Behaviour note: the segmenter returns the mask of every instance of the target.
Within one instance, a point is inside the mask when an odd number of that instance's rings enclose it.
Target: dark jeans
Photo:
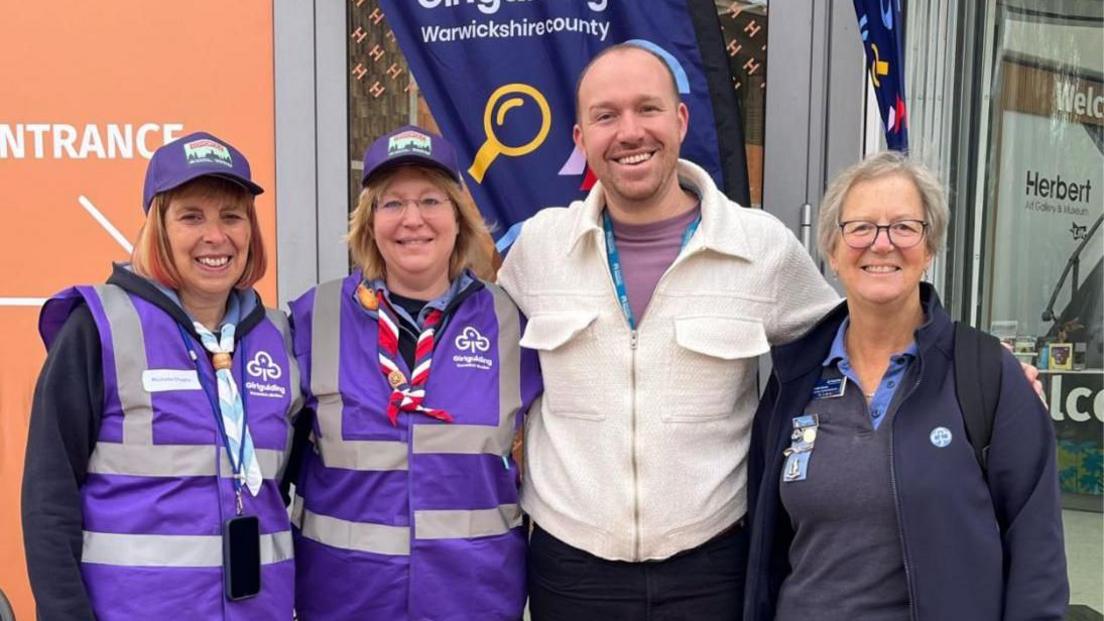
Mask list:
[[[529,548],[528,565],[529,608],[533,621],[645,620],[650,621],[692,620],[696,621],[739,620],[742,613],[744,580],[748,549],[748,532],[741,526],[735,526],[700,546],[660,561],[626,562],[605,560],[566,544],[534,524]]]

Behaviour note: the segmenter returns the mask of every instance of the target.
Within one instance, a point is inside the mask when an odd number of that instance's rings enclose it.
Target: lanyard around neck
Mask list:
[[[636,330],[636,322],[627,293],[622,266],[616,244],[612,220],[607,209],[602,211],[602,219],[606,245],[607,258],[611,274],[618,298],[619,303],[631,330]],[[689,224],[682,234],[679,253],[684,249],[701,223],[701,211]]]
[[[223,420],[217,392],[205,381],[205,377],[200,368],[198,355],[191,339],[183,327],[177,324],[180,333],[185,347],[195,366],[197,378],[210,403],[224,447],[230,457],[231,445]],[[242,472],[245,445],[244,436],[239,444],[237,459],[228,459],[232,472],[232,479],[239,506],[241,501],[243,481]],[[248,428],[248,418],[244,395],[242,401],[242,424],[243,430]]]

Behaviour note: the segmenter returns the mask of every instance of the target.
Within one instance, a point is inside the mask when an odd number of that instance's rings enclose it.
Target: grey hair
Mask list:
[[[930,254],[937,255],[943,250],[949,218],[949,209],[944,188],[937,176],[923,164],[898,151],[883,151],[870,156],[846,169],[835,178],[829,186],[822,200],[818,220],[818,247],[822,256],[828,256],[833,253],[840,236],[839,219],[848,192],[858,183],[892,175],[902,175],[911,180],[919,193],[924,212],[924,219],[928,224],[925,243]]]

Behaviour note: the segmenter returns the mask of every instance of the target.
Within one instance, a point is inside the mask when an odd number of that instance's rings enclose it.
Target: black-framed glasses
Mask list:
[[[375,207],[377,214],[387,217],[397,217],[405,212],[406,205],[411,204],[416,205],[421,214],[427,217],[431,217],[436,213],[443,211],[443,207],[447,205],[451,202],[449,198],[436,196],[426,196],[419,199],[408,199],[404,200],[392,199],[377,203]]]
[[[862,220],[855,220],[838,223],[845,243],[850,247],[856,249],[864,249],[873,245],[881,231],[885,230],[890,243],[900,249],[910,248],[918,244],[923,238],[928,226],[927,222],[920,220],[907,219],[898,221],[885,225],[879,225],[874,222]]]

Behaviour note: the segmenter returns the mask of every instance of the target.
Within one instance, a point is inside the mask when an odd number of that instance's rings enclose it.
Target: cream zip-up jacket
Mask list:
[[[542,528],[566,543],[606,559],[629,561],[662,559],[700,545],[738,521],[746,513],[746,462],[752,418],[757,404],[757,360],[771,345],[796,339],[839,301],[793,234],[773,216],[729,202],[702,168],[680,159],[680,183],[700,195],[702,218],[699,228],[661,278],[636,331],[631,331],[620,308],[609,270],[600,218],[605,203],[600,182],[583,201],[542,211],[526,222],[499,272],[499,281],[529,319],[521,344],[539,351],[545,390],[539,410],[530,413],[525,446],[527,468],[521,495],[522,506]]]

